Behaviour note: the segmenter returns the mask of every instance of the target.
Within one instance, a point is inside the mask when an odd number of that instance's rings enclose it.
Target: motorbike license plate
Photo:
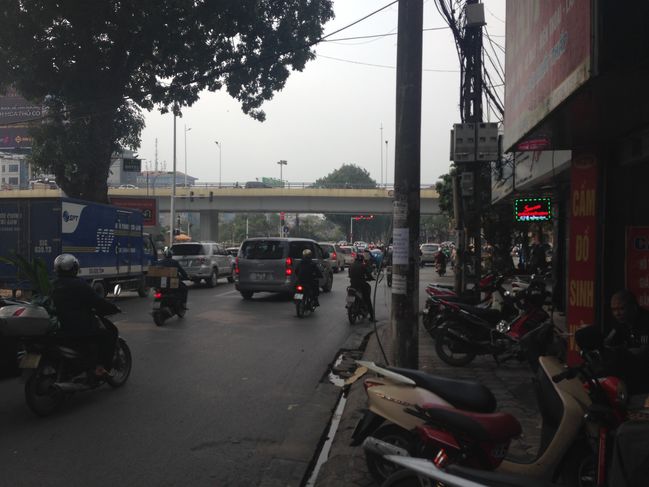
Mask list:
[[[153,309],[156,310],[160,309],[161,307],[161,302],[159,301],[154,301],[153,305]]]
[[[35,353],[27,353],[21,359],[19,367],[23,369],[36,369],[40,362],[41,354]]]
[[[302,300],[303,298],[303,294],[299,293],[297,293],[294,295],[294,299],[297,300]]]
[[[354,303],[355,299],[355,297],[353,296],[347,296],[346,301],[347,304],[350,305]]]

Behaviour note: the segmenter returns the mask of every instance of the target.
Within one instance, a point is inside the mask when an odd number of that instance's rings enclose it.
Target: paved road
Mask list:
[[[321,296],[321,306],[314,315],[302,320],[295,317],[293,304],[271,295],[256,295],[252,301],[243,301],[231,284],[221,283],[214,289],[198,289],[190,291],[190,310],[184,320],[171,319],[165,327],[157,329],[149,315],[150,300],[123,295],[117,301],[124,311],[116,320],[134,355],[134,370],[128,384],[118,391],[105,388],[73,396],[59,413],[45,420],[34,416],[25,406],[20,379],[0,381],[0,486],[132,486],[299,485],[329,420],[339,392],[326,378],[327,368],[352,332],[344,314],[346,273],[335,275],[333,292]],[[380,320],[387,319],[388,288],[379,285],[377,315]]]

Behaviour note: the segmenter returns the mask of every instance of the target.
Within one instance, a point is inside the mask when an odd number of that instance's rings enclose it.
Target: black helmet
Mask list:
[[[77,259],[74,255],[70,254],[60,254],[54,261],[54,269],[57,275],[63,277],[63,276],[74,277],[78,274],[80,267],[79,263]]]
[[[356,253],[355,260],[360,261],[365,261],[365,259],[364,255],[362,251],[360,251]]]

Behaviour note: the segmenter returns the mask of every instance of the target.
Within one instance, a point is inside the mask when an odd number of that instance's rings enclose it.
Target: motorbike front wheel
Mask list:
[[[105,380],[109,385],[115,388],[120,387],[125,384],[130,375],[132,367],[132,356],[129,348],[125,340],[119,338],[116,347],[115,354],[113,360],[113,367],[112,374]]]
[[[474,360],[477,355],[470,345],[465,343],[455,335],[458,335],[469,340],[470,336],[466,327],[458,323],[454,323],[447,325],[436,333],[435,344],[435,350],[440,359],[449,365],[456,366],[465,366]]]
[[[44,417],[53,413],[60,405],[64,398],[64,393],[53,386],[56,381],[56,372],[53,368],[50,373],[45,373],[46,367],[39,367],[29,378],[25,385],[25,394],[27,405],[36,415]]]

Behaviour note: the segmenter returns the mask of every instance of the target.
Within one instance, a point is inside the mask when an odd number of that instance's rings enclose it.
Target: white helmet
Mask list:
[[[80,267],[79,263],[77,259],[74,255],[70,254],[60,254],[54,261],[54,270],[58,276],[63,276],[74,277],[78,274]]]
[[[312,256],[312,251],[309,249],[304,249],[302,253],[302,257],[305,258],[311,258]]]

